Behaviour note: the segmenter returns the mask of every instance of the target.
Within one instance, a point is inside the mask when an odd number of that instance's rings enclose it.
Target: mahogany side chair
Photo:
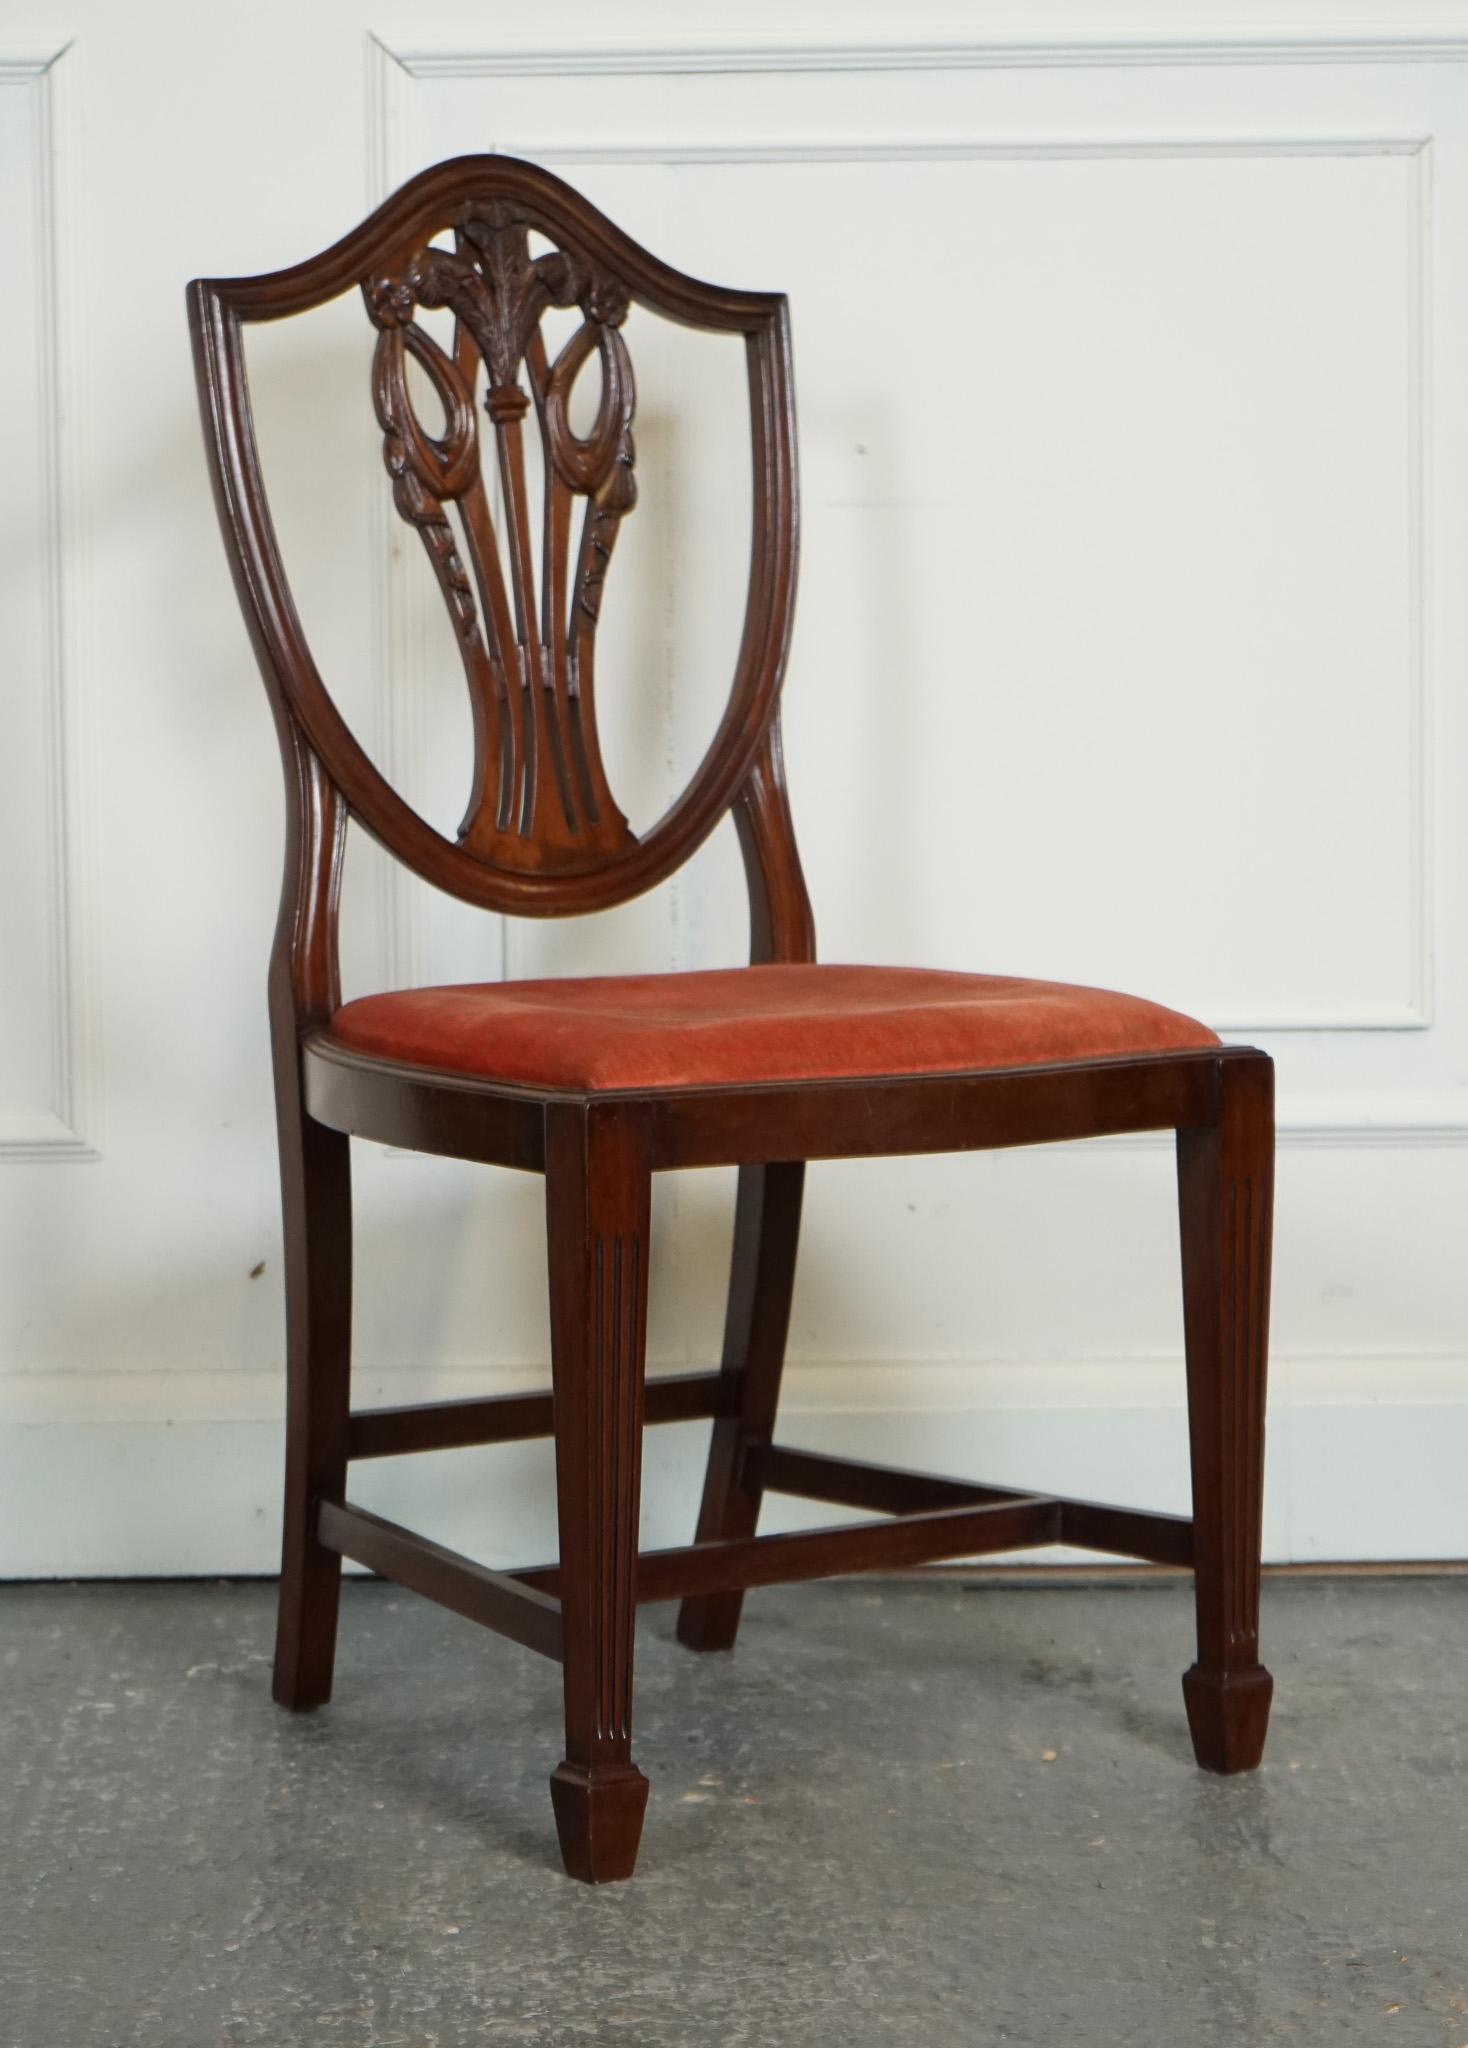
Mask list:
[[[1062,1543],[1194,1570],[1198,1653],[1182,1684],[1197,1762],[1217,1772],[1247,1771],[1260,1759],[1273,1687],[1257,1647],[1266,1340],[1273,1164],[1272,1062],[1184,1016],[1137,998],[1043,981],[818,963],[784,780],[778,711],[795,591],[797,516],[795,428],[786,298],[698,283],[654,259],[554,175],[489,154],[425,170],[325,254],[277,274],[192,284],[189,305],[204,429],[225,546],[279,731],[288,799],[284,884],[269,977],[286,1250],[288,1442],[274,1697],[298,1710],[330,1698],[342,1560],[347,1557],[563,1663],[566,1754],[550,1781],[565,1868],[589,1882],[632,1874],[648,1790],[630,1741],[636,1604],[679,1599],[678,1637],[694,1651],[731,1649],[747,1588]],[[936,1477],[783,1447],[775,1433],[806,1160],[970,1150],[1169,1128],[1176,1132],[1192,1489],[1191,1519]],[[376,334],[372,388],[395,509],[422,541],[457,636],[474,715],[471,799],[455,840],[435,830],[379,773],[338,713],[306,642],[272,527],[245,374],[244,324],[302,314],[357,288]],[[623,328],[632,305],[688,326],[744,336],[754,464],[751,563],[741,642],[723,722],[685,792],[644,836],[634,835],[609,788],[598,744],[593,676],[599,609],[619,526],[634,508],[634,382]],[[543,1175],[549,1248],[551,1388],[547,1393],[361,1410],[350,1406],[351,1135]],[[344,834],[353,818],[419,877],[486,911],[547,918],[620,905],[670,875],[733,812],[751,907],[751,965],[730,970],[423,988],[341,1002],[336,932]],[[495,1572],[348,1503],[353,1460],[554,1435],[560,1552],[557,1566]],[[720,1369],[644,1381],[650,1182],[655,1171],[721,1164],[739,1167],[731,1281]],[[697,1418],[714,1425],[695,1543],[638,1554],[643,1424]],[[797,1496],[886,1517],[808,1533],[757,1535],[764,1494]],[[593,354],[600,358],[600,409],[584,437],[568,421],[569,389]],[[526,484],[527,418],[544,451],[544,510],[538,557]],[[432,383],[445,418],[436,433],[413,410],[408,357]],[[540,324],[546,308],[579,309],[581,323],[552,362]],[[420,307],[452,313],[448,348],[415,317]],[[496,531],[482,463],[491,447],[503,506]]]

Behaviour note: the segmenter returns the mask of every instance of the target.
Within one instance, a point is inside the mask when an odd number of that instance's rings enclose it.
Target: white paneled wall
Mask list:
[[[499,148],[548,162],[680,268],[792,296],[804,487],[802,590],[785,721],[794,800],[824,953],[1119,984],[1189,1009],[1277,1057],[1282,1122],[1267,1546],[1275,1558],[1464,1556],[1468,1535],[1468,497],[1468,0],[1413,7],[1289,0],[1246,29],[1222,0],[1120,5],[673,6],[379,12],[364,0],[233,10],[0,0],[0,176],[12,298],[0,335],[5,740],[0,775],[0,1573],[264,1570],[274,1565],[282,1410],[280,1260],[263,982],[279,865],[275,744],[214,529],[195,416],[181,291],[189,275],[275,268],[324,246],[410,171],[454,152]],[[791,1439],[1166,1508],[1187,1505],[1172,1163],[1166,1144],[1147,1138],[1030,1153],[814,1168],[786,1386]],[[393,528],[368,395],[369,330],[353,302],[257,335],[251,362],[278,522],[322,666],[373,752],[440,823],[462,799],[467,715],[444,626],[410,535]],[[737,637],[748,487],[738,350],[632,317],[641,498],[612,566],[601,690],[612,782],[636,823],[657,815],[710,737]],[[359,1147],[359,1393],[388,1401],[543,1383],[547,1335],[538,1183]],[[726,827],[676,883],[602,921],[505,929],[396,878],[365,844],[349,857],[348,985],[734,961],[746,944],[738,862]],[[547,1452],[532,1446],[365,1468],[358,1496],[496,1562],[554,1546]],[[655,1367],[715,1358],[728,1250],[730,1177],[705,1173],[659,1185],[650,1334]],[[705,1432],[691,1425],[649,1437],[648,1540],[682,1541],[691,1522]]]

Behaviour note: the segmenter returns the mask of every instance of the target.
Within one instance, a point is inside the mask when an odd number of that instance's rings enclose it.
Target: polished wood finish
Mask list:
[[[188,304],[211,469],[237,590],[268,689],[351,814],[422,879],[486,910],[541,915],[583,913],[629,900],[673,873],[733,805],[773,861],[781,842],[775,725],[794,602],[796,501],[794,416],[787,305],[782,294],[728,291],[682,276],[643,250],[557,177],[506,157],[467,157],[448,161],[411,180],[358,229],[312,261],[266,276],[193,282]],[[362,290],[373,318],[410,320],[412,304],[448,303],[435,237],[451,233],[461,249],[493,218],[545,236],[565,260],[564,280],[539,301],[579,304],[584,325],[567,348],[601,347],[621,298],[685,325],[744,336],[751,410],[753,509],[751,557],[743,633],[724,717],[689,786],[647,836],[586,834],[573,849],[553,843],[555,807],[531,804],[512,854],[501,833],[475,825],[484,816],[495,722],[481,690],[472,699],[482,725],[465,829],[449,841],[411,808],[378,770],[339,714],[310,652],[275,540],[250,407],[242,331],[245,323],[306,313],[351,290]],[[507,419],[493,410],[519,603],[513,622],[492,593],[485,601],[503,668],[543,675],[518,459],[500,432]],[[457,395],[446,441],[419,429],[411,438],[412,474],[439,478],[439,502],[469,493],[468,522],[481,522]],[[450,562],[440,533],[428,541],[456,627],[466,624],[473,589],[460,561]],[[401,414],[385,428],[385,456],[399,507],[400,462],[408,460],[407,420]],[[463,387],[482,340],[460,304],[453,357]],[[491,398],[512,407],[500,339],[483,335]],[[604,484],[559,470],[548,427],[547,458],[569,489],[589,488],[593,507]],[[544,411],[544,371],[529,349],[525,369]],[[413,351],[429,374],[443,369],[425,335]],[[788,877],[772,882],[772,916],[785,918]],[[522,789],[529,740],[522,731],[511,779]],[[528,344],[531,335],[518,312],[509,327]],[[406,430],[402,456],[392,445],[395,428]],[[486,571],[493,550],[482,532]]]
[[[798,1147],[803,1161],[1002,1148],[1209,1123],[1218,1116],[1222,1061],[1265,1056],[1233,1048],[1010,1070],[670,1090],[662,1094],[603,1096],[641,1104],[653,1171],[712,1165],[773,1165]],[[375,1060],[310,1034],[302,1044],[306,1105],[313,1118],[345,1133],[491,1164],[543,1171],[543,1117],[547,1103],[576,1098]]]
[[[800,1161],[740,1167],[722,1373],[740,1393],[731,1413],[714,1424],[696,1541],[753,1537],[765,1486],[748,1452],[773,1438],[793,1290],[805,1168]],[[704,1650],[733,1647],[743,1600],[737,1586],[685,1603],[678,1620],[678,1637],[690,1647]]]
[[[554,1434],[553,1395],[547,1392],[357,1410],[349,1416],[348,1457],[354,1460],[545,1438]],[[657,1377],[646,1384],[644,1423],[702,1420],[735,1413],[739,1390],[737,1380],[725,1374],[704,1372]]]
[[[287,776],[297,800],[287,808],[286,876],[268,983],[282,1195],[287,1319],[287,1441],[281,1585],[273,1675],[274,1698],[299,1710],[323,1704],[331,1694],[340,1585],[340,1558],[318,1541],[316,1508],[343,1499],[347,1466],[352,1304],[352,1231],[348,1138],[311,1116],[305,1108],[301,1048],[302,1025],[326,1020],[339,1002],[335,931],[347,813],[297,733],[283,717],[279,724]]]
[[[988,1486],[761,1442],[752,1445],[745,1461],[745,1481],[771,1493],[862,1509],[872,1513],[897,1515],[1038,1498],[1021,1490]]]
[[[784,297],[702,285],[661,265],[551,174],[506,158],[477,156],[423,172],[335,247],[290,271],[190,286],[189,305],[207,449],[231,567],[279,730],[287,793],[286,863],[269,981],[287,1254],[288,1448],[276,1697],[293,1708],[321,1705],[331,1690],[341,1559],[348,1556],[564,1664],[565,1752],[551,1791],[566,1868],[590,1882],[631,1874],[648,1791],[631,1753],[634,1622],[639,1601],[680,1599],[679,1637],[699,1651],[730,1647],[747,1587],[1063,1542],[1195,1569],[1199,1651],[1184,1688],[1198,1761],[1228,1771],[1257,1762],[1270,1698],[1256,1643],[1272,1146],[1271,1063],[1252,1049],[1218,1048],[993,1071],[589,1094],[515,1086],[363,1056],[336,1044],[338,899],[345,826],[353,818],[421,878],[483,909],[529,915],[578,914],[627,901],[672,873],[732,811],[745,864],[754,963],[813,962],[816,940],[784,775],[778,708],[794,599],[797,508],[788,322]],[[869,1465],[778,1445],[776,1427],[806,1160],[1005,1147],[1145,1130],[1177,1131],[1194,1510],[1190,1520]],[[243,327],[304,312],[356,289],[376,334],[372,390],[393,504],[424,547],[457,637],[474,717],[474,754],[462,827],[451,840],[421,819],[376,770],[337,711],[309,651],[275,541],[250,412]],[[688,787],[645,837],[633,834],[608,785],[595,729],[594,638],[618,529],[636,505],[631,310],[637,308],[745,340],[754,509],[744,627],[724,719]],[[552,1387],[546,1393],[350,1412],[350,1136],[543,1174],[550,1259]],[[560,1564],[496,1573],[345,1502],[349,1461],[539,1435],[555,1437]],[[741,1170],[721,1369],[647,1382],[644,1367],[652,1173],[715,1163]],[[715,1423],[695,1543],[638,1555],[641,1442],[645,1423],[704,1418]],[[756,1533],[767,1491],[829,1501],[890,1519],[769,1538]],[[602,401],[585,438],[569,431],[568,391],[593,355],[602,365]],[[538,432],[548,485],[538,551],[527,509],[525,437]],[[539,330],[546,306],[578,309],[581,323],[553,362]],[[410,359],[434,387],[445,419],[435,435],[414,412]],[[448,307],[455,329],[446,349],[415,319],[418,308]],[[497,475],[503,532],[492,526],[486,455]]]
[[[1059,1543],[1074,1543],[1174,1566],[1191,1562],[1192,1524],[1187,1519],[1104,1507],[1065,1498],[953,1483],[953,1492],[975,1497],[943,1508],[890,1510],[900,1518],[892,1524],[865,1522],[778,1535],[704,1540],[689,1546],[639,1553],[635,1601],[645,1605],[676,1599],[695,1609],[710,1596],[762,1586],[879,1571],[891,1571],[956,1557],[976,1557]],[[512,1574],[520,1584],[557,1595],[564,1584],[560,1565],[551,1565]],[[887,1468],[850,1465],[852,1475],[885,1473]],[[805,1486],[770,1487],[766,1489],[809,1497]],[[926,1481],[940,1491],[946,1482]],[[925,1475],[899,1475],[916,1482]]]
[[[1267,1727],[1273,1681],[1258,1661],[1258,1636],[1267,1341],[1271,1247],[1274,1125],[1272,1066],[1265,1060],[1232,1063],[1226,1072],[1219,1122],[1178,1132],[1178,1157],[1197,1597],[1198,1657],[1183,1680],[1188,1715],[1198,1762],[1221,1773],[1252,1768],[1260,1760]]]
[[[588,853],[616,854],[636,844],[605,779],[594,714],[593,668],[602,589],[621,518],[635,506],[632,367],[620,330],[628,310],[628,291],[600,262],[570,246],[532,258],[526,219],[509,199],[456,207],[453,251],[426,244],[398,251],[362,287],[378,337],[374,363],[374,396],[396,508],[420,534],[455,627],[470,691],[475,741],[474,781],[458,844],[496,867],[528,871],[581,868]],[[538,622],[523,420],[531,401],[519,383],[522,362],[529,376],[545,461],[543,604]],[[506,521],[511,589],[508,594],[489,508],[476,419],[475,381],[483,367]],[[584,440],[572,433],[566,413],[570,389],[593,350],[601,357],[602,389],[597,418]],[[584,320],[553,364],[548,363],[538,324],[546,306],[580,307]],[[406,377],[410,355],[427,376],[445,412],[444,432],[435,438],[418,419]],[[414,317],[418,306],[452,309],[457,321],[454,353],[448,355]],[[574,579],[568,573],[574,495],[587,497]],[[456,538],[445,509],[449,501],[461,508],[461,536]]]
[[[1018,1496],[1011,1500],[902,1516],[890,1522],[862,1522],[811,1531],[713,1541],[674,1551],[644,1553],[639,1560],[639,1584],[649,1602],[705,1596],[756,1587],[872,1571],[901,1569],[946,1558],[986,1555],[1058,1542],[1059,1506],[1046,1498]]]
[[[318,1511],[316,1540],[338,1558],[351,1559],[390,1579],[555,1660],[564,1655],[562,1603],[513,1576],[495,1572],[397,1525],[352,1505],[322,1502]]]
[[[1081,1500],[1061,1500],[1061,1542],[1171,1567],[1188,1567],[1194,1563],[1194,1526],[1191,1520],[1148,1511],[1127,1509]]]
[[[648,1787],[631,1760],[631,1708],[636,1596],[651,1175],[640,1118],[623,1104],[556,1105],[547,1115],[546,1194],[551,1296],[551,1344],[564,1648],[566,1755],[553,1780],[555,1816],[568,1872],[593,1882],[631,1875]]]

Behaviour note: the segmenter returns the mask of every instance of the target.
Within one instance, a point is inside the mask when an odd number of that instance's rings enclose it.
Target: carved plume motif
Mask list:
[[[374,401],[396,508],[422,539],[456,632],[471,696],[475,734],[474,781],[459,839],[466,849],[491,864],[524,870],[574,867],[631,843],[632,835],[607,786],[597,738],[593,692],[594,650],[604,582],[621,520],[636,503],[632,426],[636,386],[621,329],[629,304],[627,289],[578,251],[566,247],[531,256],[528,220],[503,202],[462,209],[454,223],[454,248],[425,244],[363,283],[364,298],[378,335],[373,372]],[[474,396],[482,363],[501,494],[509,590],[485,484]],[[544,513],[539,565],[533,558],[522,423],[533,402],[544,455]],[[602,389],[596,418],[585,438],[572,432],[567,414],[572,387],[593,353],[599,356]],[[575,306],[583,321],[551,364],[539,326],[546,309]],[[407,380],[411,355],[444,409],[442,432],[428,432],[415,410]],[[455,320],[453,351],[448,353],[415,318],[418,308],[449,310]],[[587,499],[573,578],[569,567],[573,500]],[[446,508],[457,504],[462,543]]]

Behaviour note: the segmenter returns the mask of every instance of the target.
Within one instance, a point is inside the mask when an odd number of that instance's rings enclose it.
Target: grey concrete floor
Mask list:
[[[1248,1780],[1206,1779],[1191,1764],[1177,1679],[1190,1654],[1190,1592],[1184,1584],[1026,1589],[861,1582],[753,1594],[735,1656],[697,1660],[671,1640],[672,1610],[647,1610],[639,1643],[637,1755],[653,1786],[637,1879],[593,1892],[560,1876],[545,1777],[560,1755],[556,1669],[389,1587],[361,1583],[347,1590],[335,1704],[312,1717],[288,1717],[268,1699],[272,1589],[259,1583],[0,1588],[0,2043],[5,2048],[455,2048],[478,2042],[646,2048],[857,2048],[886,2043],[1241,2047],[1274,2042],[1468,2048],[1468,1579],[1280,1581],[1266,1589],[1267,1654],[1279,1687],[1266,1766]]]

